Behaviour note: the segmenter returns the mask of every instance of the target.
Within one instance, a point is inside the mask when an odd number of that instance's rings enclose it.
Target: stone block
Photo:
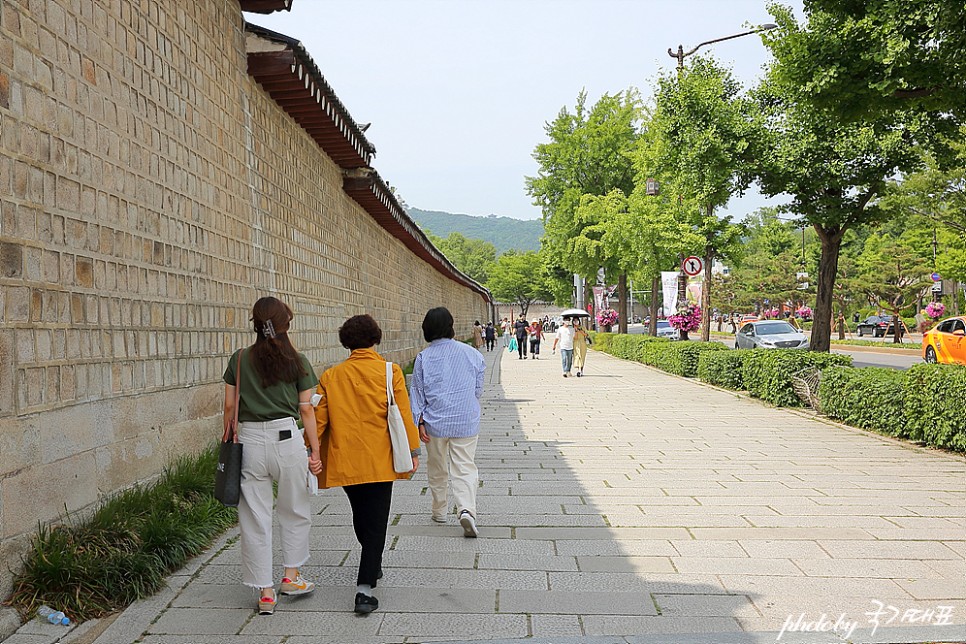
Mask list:
[[[38,521],[53,519],[62,515],[65,507],[69,512],[89,506],[97,500],[97,486],[91,483],[98,480],[93,452],[86,452],[81,454],[54,462],[31,467],[5,479],[2,491],[4,512],[3,538],[34,531]]]
[[[14,341],[15,331],[11,329],[0,329],[0,418],[16,413],[15,400],[15,376]],[[0,448],[0,453],[4,454],[3,462],[7,460],[6,453]],[[4,462],[0,467],[0,473],[6,468]]]
[[[185,634],[198,635],[236,633],[249,621],[252,615],[252,608],[236,609],[221,608],[215,609],[193,608],[170,608],[162,613],[159,619],[150,625],[147,632],[157,634]]]

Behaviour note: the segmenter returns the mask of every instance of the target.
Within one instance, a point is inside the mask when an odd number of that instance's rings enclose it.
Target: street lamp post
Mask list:
[[[755,28],[744,32],[702,42],[687,51],[683,50],[683,45],[679,45],[676,52],[669,47],[667,51],[669,56],[677,60],[677,67],[679,78],[684,66],[684,58],[695,53],[700,48],[706,45],[722,42],[757,33],[777,28],[778,25],[771,23],[766,23]],[[687,277],[683,268],[683,255],[678,274],[678,292],[679,301],[678,306],[679,310],[683,309],[687,304]],[[704,289],[710,288],[710,284],[705,284]]]
[[[668,53],[672,58],[676,58],[678,62],[677,67],[679,70],[683,69],[684,58],[695,53],[701,47],[707,45],[734,39],[745,36],[777,28],[777,24],[767,23],[760,26],[754,29],[740,33],[707,41],[700,43],[691,49],[685,52],[682,45],[678,46],[677,53],[668,47]]]

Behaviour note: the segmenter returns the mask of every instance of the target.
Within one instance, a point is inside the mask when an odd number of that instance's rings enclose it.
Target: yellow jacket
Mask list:
[[[317,391],[322,397],[316,408],[316,420],[323,471],[318,477],[320,487],[325,488],[375,482],[384,482],[408,478],[408,474],[396,474],[393,467],[391,445],[388,428],[385,360],[372,348],[354,350],[345,361],[326,370],[321,376]],[[404,376],[400,367],[393,364],[393,392],[406,428],[411,450],[417,450],[420,444],[417,429],[413,422]]]

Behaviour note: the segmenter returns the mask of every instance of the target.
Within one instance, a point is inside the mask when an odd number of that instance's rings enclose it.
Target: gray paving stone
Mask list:
[[[653,598],[662,616],[683,617],[691,616],[714,617],[760,617],[760,613],[749,598],[743,595],[696,595],[674,594],[654,594]]]
[[[531,616],[530,621],[532,638],[557,637],[571,637],[583,635],[583,631],[579,619],[576,615],[553,615],[537,614]]]
[[[578,570],[576,558],[571,556],[510,555],[496,554],[482,554],[478,556],[477,568],[481,570],[489,569],[502,570],[528,570],[551,571],[574,571]]]
[[[148,628],[148,632],[156,634],[191,634],[196,635],[237,633],[248,620],[253,616],[254,610],[221,608],[214,609],[192,608],[171,608],[162,613],[159,619]]]
[[[657,615],[658,612],[650,595],[645,591],[631,592],[593,592],[569,591],[565,592],[509,591],[500,591],[500,613],[556,614],[583,615],[593,614],[606,615]]]
[[[580,556],[576,558],[578,569],[583,572],[631,572],[639,574],[646,573],[672,573],[676,570],[669,557],[609,556]]]
[[[399,537],[392,546],[394,550],[403,551],[440,552],[472,552],[499,554],[550,555],[554,554],[554,543],[547,541],[534,541],[505,538],[495,538],[465,539],[460,532],[460,537]]]
[[[671,561],[678,572],[685,574],[695,573],[714,574],[769,575],[779,576],[801,574],[799,568],[791,561],[787,559],[763,559],[746,557],[726,558],[704,557],[699,558],[689,557],[672,557]]]
[[[609,616],[590,615],[581,617],[584,630],[588,635],[634,635],[642,633],[713,633],[718,634],[735,632],[739,634],[742,630],[736,619],[724,617],[671,617],[659,616],[655,617],[635,615],[613,615]]]
[[[418,640],[421,636],[440,636],[465,640],[484,636],[492,638],[526,638],[529,634],[529,619],[524,615],[481,615],[475,614],[463,615],[436,613],[410,614],[387,613],[384,617],[379,630],[379,635],[404,635]]]
[[[345,612],[276,611],[273,616],[259,616],[250,620],[241,631],[242,636],[277,636],[298,635],[312,637],[315,641],[340,642],[347,638],[356,638],[376,636],[385,616],[377,611],[365,617],[358,616],[351,612],[353,599],[349,597]]]

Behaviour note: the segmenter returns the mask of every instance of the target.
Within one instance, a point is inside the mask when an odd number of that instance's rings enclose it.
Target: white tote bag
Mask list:
[[[407,473],[412,471],[414,466],[405,425],[399,409],[394,398],[392,382],[392,363],[386,361],[386,386],[388,402],[388,428],[391,440],[394,469],[395,473]]]

